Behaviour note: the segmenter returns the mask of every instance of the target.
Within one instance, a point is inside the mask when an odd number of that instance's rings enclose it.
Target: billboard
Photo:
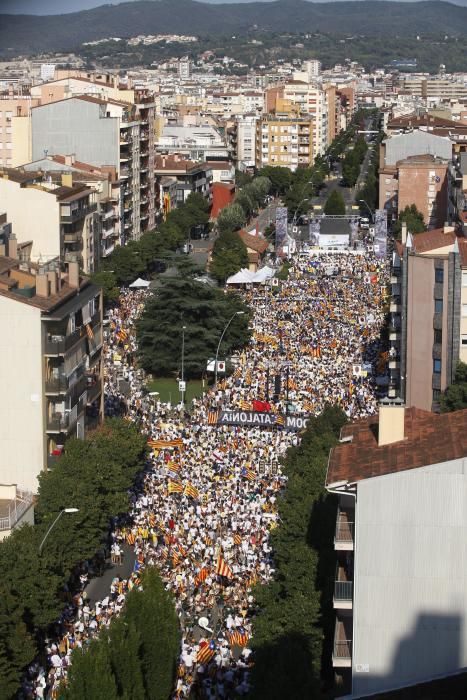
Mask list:
[[[387,212],[383,209],[377,209],[375,212],[375,222],[374,227],[375,231],[374,236],[374,250],[376,257],[381,258],[386,257],[387,251]]]
[[[276,207],[276,228],[275,237],[276,247],[276,251],[283,246],[287,237],[287,227],[288,211],[287,207]]]
[[[320,229],[321,217],[314,217],[309,223],[309,244],[312,246],[320,246]]]

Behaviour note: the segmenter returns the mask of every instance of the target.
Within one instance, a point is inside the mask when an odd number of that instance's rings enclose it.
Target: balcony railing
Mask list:
[[[353,581],[340,581],[336,580],[334,586],[334,599],[337,601],[351,601],[353,594]]]
[[[334,658],[341,659],[351,659],[352,651],[352,640],[349,640],[335,640],[334,645],[333,654]]]
[[[8,503],[0,512],[0,531],[7,531],[12,529],[26,511],[34,503],[34,497],[32,493],[21,491],[17,489],[16,492],[16,498]]]
[[[354,538],[354,522],[350,520],[348,514],[344,511],[339,511],[338,514],[336,523],[335,542],[338,543],[349,544],[353,544]]]
[[[96,211],[97,211],[97,203],[92,203],[88,205],[74,210],[65,215],[62,209],[60,219],[62,224],[66,224],[73,223]]]
[[[78,342],[82,336],[81,329],[79,328],[67,336],[49,335],[45,341],[44,352],[47,355],[57,355],[64,354]]]
[[[101,381],[96,381],[93,385],[88,385],[87,392],[87,403],[92,404],[98,397],[101,393],[102,387]]]
[[[45,380],[45,393],[58,394],[66,393],[68,389],[68,382],[66,376],[55,378],[55,377]]]

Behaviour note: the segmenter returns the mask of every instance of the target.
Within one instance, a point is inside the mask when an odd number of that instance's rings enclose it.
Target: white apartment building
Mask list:
[[[255,115],[247,114],[235,120],[236,158],[237,164],[240,170],[255,167],[256,139],[256,126],[258,119]]]
[[[101,422],[103,414],[102,371],[102,293],[98,288],[79,276],[78,263],[70,263],[65,270],[55,261],[46,266],[32,266],[17,259],[16,240],[10,239],[0,258],[0,377],[3,401],[0,410],[0,472],[3,484],[17,484],[20,489],[37,494],[39,474],[58,460],[68,436],[85,437],[87,432]]]
[[[344,684],[347,698],[363,698],[457,674],[467,668],[467,567],[464,555],[467,538],[467,410],[440,414],[387,402],[380,406],[379,416],[370,416],[342,427],[340,443],[330,453],[325,488],[339,498],[334,544],[337,560],[333,603],[336,613],[335,633],[332,660],[335,672]],[[414,697],[422,696],[414,690]]]
[[[166,124],[163,128],[162,133],[156,141],[156,150],[157,154],[177,154],[194,161],[223,160],[228,160],[229,153],[225,141],[219,132],[212,126],[207,124],[191,125],[183,125],[176,122]]]
[[[299,80],[292,80],[285,83],[283,93],[284,99],[289,100],[295,104],[303,115],[308,114],[313,118],[315,126],[313,133],[313,147],[315,156],[324,153],[328,144],[328,104],[325,91],[321,87]]]
[[[7,214],[7,218],[18,240],[23,243],[32,239],[31,260],[38,263],[45,263],[56,258],[68,262],[75,261],[88,273],[95,272],[100,250],[100,218],[98,210],[98,199],[95,190],[83,183],[73,184],[71,173],[63,174],[59,183],[54,182],[51,177],[37,171],[21,171],[17,169],[2,169],[0,173],[0,200]]]

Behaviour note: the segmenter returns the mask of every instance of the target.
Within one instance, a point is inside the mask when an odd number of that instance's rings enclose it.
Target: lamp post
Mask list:
[[[184,365],[185,343],[185,334],[186,326],[182,326],[182,344],[181,367],[181,386],[183,387],[181,390],[181,403],[184,407],[185,399],[185,388],[184,369]]]
[[[65,508],[61,510],[57,516],[54,521],[48,529],[44,537],[39,546],[38,553],[39,551],[39,556],[41,555],[43,546],[50,533],[60,518],[64,513],[71,514],[79,512],[79,508],[69,507],[70,508]]]
[[[365,200],[361,199],[360,198],[359,203],[363,203],[366,207],[371,217],[371,222],[374,223],[374,213],[372,209],[370,207]]]
[[[236,316],[240,315],[244,315],[246,313],[243,311],[236,311],[229,320],[224,329],[219,340],[216,352],[215,361],[215,386],[217,387],[218,363],[218,357],[221,344],[224,336],[231,323]]]

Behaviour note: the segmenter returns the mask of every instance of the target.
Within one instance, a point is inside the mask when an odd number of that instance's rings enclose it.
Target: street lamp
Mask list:
[[[39,551],[39,556],[41,555],[43,546],[47,538],[54,527],[60,518],[64,513],[71,514],[79,512],[79,508],[69,507],[70,508],[65,508],[61,510],[56,518],[47,531],[42,541],[39,546],[38,553]]]
[[[184,367],[185,342],[185,334],[186,326],[182,326],[182,346],[181,369],[181,386],[183,387],[181,390],[181,403],[184,407],[185,391]]]
[[[217,347],[215,359],[215,386],[217,387],[218,364],[218,357],[221,344],[224,336],[231,323],[236,316],[240,315],[244,315],[246,313],[243,311],[236,311],[229,320],[224,329],[222,333]]]
[[[370,207],[365,200],[361,199],[360,198],[359,203],[363,203],[366,207],[371,217],[371,222],[374,223],[374,213],[372,209]]]

